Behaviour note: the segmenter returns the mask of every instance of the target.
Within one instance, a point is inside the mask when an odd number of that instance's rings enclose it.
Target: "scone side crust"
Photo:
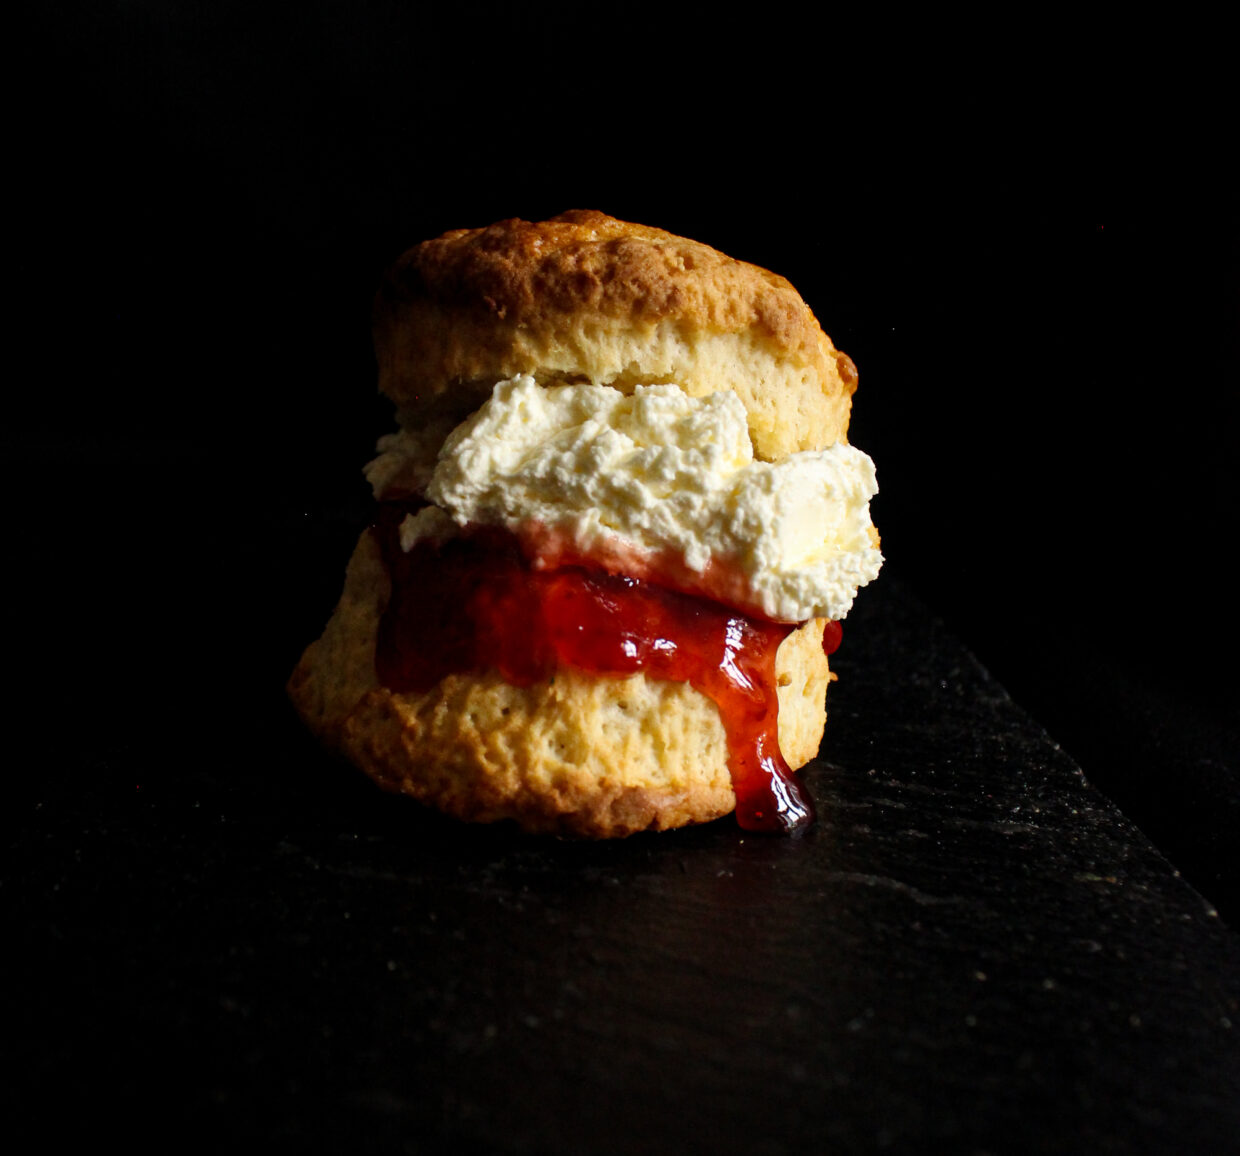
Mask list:
[[[666,697],[637,680],[615,680],[620,686],[595,686],[588,677],[562,671],[556,678],[557,695],[546,684],[529,688],[510,687],[492,675],[454,676],[424,695],[402,695],[381,689],[369,692],[351,711],[341,731],[341,750],[383,788],[411,796],[463,821],[488,822],[511,819],[528,831],[588,837],[617,837],[648,829],[661,830],[719,818],[734,809],[734,795],[725,769],[691,763],[663,781],[656,781],[660,770],[636,732],[609,742],[601,733],[601,721],[615,706],[616,694],[642,697],[654,690],[664,713],[695,737],[694,750],[723,744],[722,727],[677,693]],[[563,747],[601,739],[579,765]],[[567,727],[554,713],[567,699],[573,702]]]

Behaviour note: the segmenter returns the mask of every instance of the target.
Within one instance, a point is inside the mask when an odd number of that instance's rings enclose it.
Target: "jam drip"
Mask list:
[[[380,682],[394,691],[425,692],[450,673],[493,668],[517,686],[551,677],[559,664],[606,677],[644,673],[653,678],[686,682],[715,701],[726,729],[738,825],[752,831],[788,832],[810,825],[814,816],[812,802],[795,779],[779,751],[775,663],[777,648],[794,627],[750,618],[716,603],[637,580],[571,565],[543,572],[529,568],[512,536],[484,529],[437,545],[418,543],[407,553],[400,550],[398,528],[406,510],[392,502],[373,528],[391,579],[392,595],[377,632],[376,669]]]
[[[833,655],[842,643],[842,625],[837,621],[832,620],[826,622],[822,642],[824,653],[828,656]]]

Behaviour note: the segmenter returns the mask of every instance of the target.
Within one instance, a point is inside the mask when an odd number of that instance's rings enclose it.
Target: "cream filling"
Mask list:
[[[488,402],[454,429],[402,430],[379,441],[379,457],[366,468],[377,498],[413,493],[434,504],[407,518],[401,530],[404,549],[425,538],[442,539],[471,524],[501,526],[519,536],[537,567],[584,559],[616,572],[665,581],[782,622],[845,617],[859,587],[876,578],[882,563],[868,507],[878,488],[872,460],[845,443],[794,454],[774,463],[755,460],[743,404],[729,390],[694,399],[673,385],[638,386],[631,396],[601,385],[539,386],[531,376],[520,376],[497,384]]]

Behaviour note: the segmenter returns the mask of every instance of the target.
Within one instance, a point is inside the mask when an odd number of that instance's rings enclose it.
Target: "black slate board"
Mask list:
[[[170,763],[158,728],[89,739],[14,818],[3,888],[5,1046],[21,1069],[5,1090],[9,1110],[34,1119],[46,1140],[77,1127],[159,1149],[552,1153],[888,1151],[1173,1153],[1235,1151],[1240,1130],[1240,941],[892,574],[883,576],[848,620],[823,754],[805,772],[821,817],[809,834],[791,839],[748,836],[730,822],[599,846],[526,837],[505,827],[467,828],[380,793],[313,746],[281,699],[283,625],[309,636],[304,605],[287,606],[230,702],[147,683],[143,695],[167,698],[169,729],[200,718],[199,740]]]

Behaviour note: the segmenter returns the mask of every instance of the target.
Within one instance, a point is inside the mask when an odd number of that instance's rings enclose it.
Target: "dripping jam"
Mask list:
[[[375,662],[379,681],[396,692],[425,692],[451,673],[494,668],[511,684],[525,686],[552,677],[558,666],[570,666],[591,674],[621,677],[643,672],[652,678],[686,682],[715,701],[725,728],[738,825],[752,831],[791,832],[810,825],[814,816],[812,801],[789,769],[779,749],[775,660],[780,643],[796,627],[749,617],[713,601],[575,564],[544,570],[530,568],[511,534],[480,529],[436,545],[420,541],[407,553],[399,547],[399,526],[409,507],[389,501],[372,528],[391,579],[392,595],[379,627]],[[830,622],[822,645],[829,654],[839,645],[839,625]]]

